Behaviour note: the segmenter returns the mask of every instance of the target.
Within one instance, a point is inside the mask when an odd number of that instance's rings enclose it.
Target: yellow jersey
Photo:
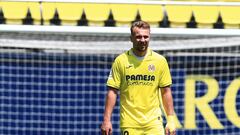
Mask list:
[[[159,88],[168,86],[172,84],[171,74],[166,59],[161,55],[149,49],[148,49],[147,53],[143,59],[139,59],[133,54],[132,50],[127,51],[119,56],[114,60],[110,74],[107,81],[107,86],[115,88],[119,90],[120,94],[120,127],[131,127],[138,128],[147,127],[160,124],[161,126],[162,122],[161,116],[162,114],[160,106]]]

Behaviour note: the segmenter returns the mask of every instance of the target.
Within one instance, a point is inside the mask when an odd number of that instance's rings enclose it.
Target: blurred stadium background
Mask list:
[[[143,20],[152,24],[152,40],[150,44],[152,49],[162,54],[168,59],[173,79],[173,92],[176,116],[176,123],[178,127],[177,135],[240,135],[240,33],[239,29],[240,23],[240,4],[238,0],[185,1],[152,1],[142,0],[134,1],[80,0],[65,1],[61,0],[1,0],[0,5],[0,135],[96,135],[100,134],[99,128],[103,118],[106,89],[105,83],[113,60],[120,53],[132,47],[129,38],[130,33],[129,28],[132,21]],[[119,135],[119,104],[117,104],[112,117],[114,130],[113,135]]]

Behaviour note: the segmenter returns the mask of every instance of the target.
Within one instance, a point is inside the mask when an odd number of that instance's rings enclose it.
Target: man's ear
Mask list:
[[[132,35],[129,36],[131,37],[129,37],[131,42],[133,42],[132,37]]]

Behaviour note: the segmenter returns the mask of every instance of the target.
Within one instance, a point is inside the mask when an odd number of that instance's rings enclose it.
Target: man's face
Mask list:
[[[145,29],[136,27],[134,28],[133,29],[133,34],[131,36],[131,40],[133,44],[133,48],[135,51],[142,52],[146,52],[149,44],[150,36],[150,31],[149,29]]]

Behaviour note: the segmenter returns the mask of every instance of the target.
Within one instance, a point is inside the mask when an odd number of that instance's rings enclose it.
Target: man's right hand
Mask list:
[[[101,134],[104,135],[112,135],[112,125],[111,121],[104,121],[101,126]]]

